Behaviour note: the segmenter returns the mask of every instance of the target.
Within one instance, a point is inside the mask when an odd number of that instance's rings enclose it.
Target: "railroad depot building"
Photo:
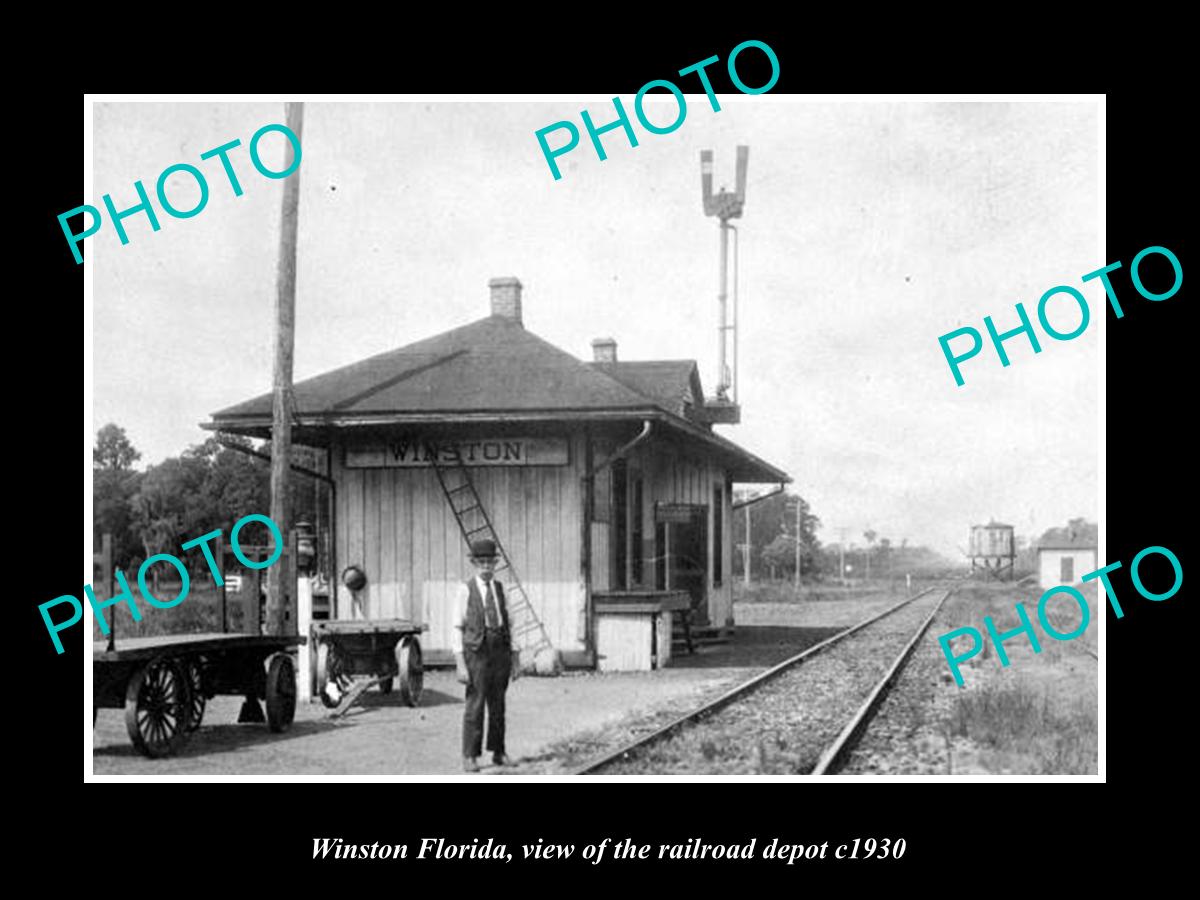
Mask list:
[[[513,583],[522,588],[542,639],[559,650],[566,665],[615,669],[651,669],[669,658],[672,625],[686,609],[693,627],[732,627],[732,484],[784,484],[789,475],[714,432],[713,423],[738,421],[736,405],[704,396],[694,360],[620,362],[613,339],[593,340],[594,360],[585,363],[523,328],[520,281],[504,277],[490,281],[491,314],[464,326],[300,382],[294,386],[293,441],[325,449],[332,483],[333,571],[338,586],[333,619],[409,619],[428,627],[422,638],[427,662],[439,660],[450,646],[452,600],[457,586],[473,573],[465,554],[469,534],[496,537],[511,568],[498,572],[515,604]],[[266,394],[215,413],[206,428],[261,438],[271,437],[271,394]],[[365,585],[352,592],[337,575],[351,565],[365,573]]]
[[[1047,588],[1059,585],[1072,585],[1080,583],[1083,575],[1093,572],[1098,568],[1098,549],[1095,539],[1072,534],[1064,538],[1053,539],[1040,543],[1037,548],[1037,568],[1040,585]]]

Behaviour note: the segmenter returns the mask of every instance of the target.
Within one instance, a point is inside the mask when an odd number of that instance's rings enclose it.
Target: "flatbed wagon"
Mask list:
[[[334,716],[341,714],[368,688],[376,684],[385,695],[397,687],[400,698],[407,706],[417,706],[423,689],[423,666],[419,635],[426,627],[405,619],[317,620],[312,623],[312,637],[315,650],[314,691],[326,706],[335,708]]]
[[[134,746],[144,755],[154,758],[175,754],[202,722],[207,700],[220,694],[245,697],[238,722],[265,722],[272,732],[284,732],[293,722],[296,703],[296,669],[288,650],[305,642],[305,637],[243,634],[201,633],[123,639],[120,649],[96,642],[93,653],[93,700],[94,722],[100,708],[123,708],[127,730]],[[260,701],[265,701],[265,716]]]

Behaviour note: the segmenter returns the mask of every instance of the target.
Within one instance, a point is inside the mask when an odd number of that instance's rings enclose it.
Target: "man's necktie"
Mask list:
[[[487,593],[486,606],[485,610],[487,627],[493,629],[498,629],[500,626],[499,616],[494,595],[494,590],[492,582],[490,580],[487,584]]]

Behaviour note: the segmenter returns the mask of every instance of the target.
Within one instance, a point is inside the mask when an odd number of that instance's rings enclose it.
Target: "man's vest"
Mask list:
[[[464,647],[477,652],[484,644],[486,621],[485,602],[479,590],[478,583],[475,577],[466,582],[468,589],[468,602],[462,634]],[[501,624],[499,631],[506,643],[509,639],[509,623],[503,586],[493,578],[492,585]]]

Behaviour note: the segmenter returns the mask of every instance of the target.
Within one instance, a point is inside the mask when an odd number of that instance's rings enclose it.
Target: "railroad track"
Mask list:
[[[1047,617],[1051,625],[1062,634],[1071,633],[1077,627],[1078,623],[1059,611],[1053,611],[1047,610]],[[1098,661],[1098,653],[1085,643],[1081,637],[1071,641],[1070,645]],[[1093,626],[1099,628],[1098,622]]]
[[[669,749],[672,744],[693,744],[681,752],[683,758],[691,752],[698,767],[719,770],[730,755],[742,758],[728,760],[733,768],[746,772],[745,748],[756,744],[757,756],[753,764],[760,773],[775,765],[791,773],[833,774],[861,734],[954,587],[946,588],[928,588],[762,672],[702,706],[641,737],[587,763],[572,774],[665,772],[678,764]],[[902,652],[887,666],[888,657],[852,646],[863,642],[863,631],[885,621],[889,649],[904,641]],[[829,709],[822,709],[813,720],[796,725],[797,706],[805,714],[813,704],[795,702],[797,695],[818,697]],[[845,715],[847,682],[855,697],[863,695],[862,685],[874,684],[863,704],[847,719]],[[837,658],[828,651],[838,645],[852,651]],[[756,704],[744,703],[751,694],[759,694]],[[817,754],[813,741],[819,741],[824,749]],[[869,635],[880,638],[874,629]]]

